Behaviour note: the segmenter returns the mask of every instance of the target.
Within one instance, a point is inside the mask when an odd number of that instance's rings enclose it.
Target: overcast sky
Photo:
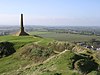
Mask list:
[[[72,25],[77,26],[75,25],[79,26],[81,25],[82,26],[88,26],[86,25],[93,26],[99,26],[100,24],[100,0],[0,0],[0,25],[19,25],[20,23],[20,14],[23,13],[24,15],[24,24],[27,25],[52,25],[50,26],[55,25],[65,25],[68,26],[66,25],[74,26]]]

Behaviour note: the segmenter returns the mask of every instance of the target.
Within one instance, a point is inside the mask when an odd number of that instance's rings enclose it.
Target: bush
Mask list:
[[[37,49],[32,49],[32,55],[35,56],[42,56],[42,52],[44,52],[40,49],[42,48],[35,48]]]
[[[32,51],[31,51],[33,56],[44,57],[49,57],[53,52],[53,50],[51,49],[45,48],[41,49],[43,48],[34,48],[36,49],[32,49]]]
[[[70,43],[63,42],[59,42],[55,41],[56,42],[49,43],[48,46],[50,48],[56,51],[57,51],[61,52],[65,50],[65,49],[72,50],[75,45],[74,45]]]
[[[97,69],[98,68],[98,64],[96,62],[86,59],[81,59],[77,61],[76,61],[74,65],[75,69],[79,71],[84,74],[86,74],[92,71]]]
[[[15,52],[16,52],[13,46],[14,46],[14,44],[9,42],[0,42],[0,58],[11,55],[12,54]]]
[[[51,49],[46,49],[48,50],[44,50],[42,54],[42,56],[49,57],[53,52],[53,50]]]
[[[54,73],[54,75],[63,75],[60,73]]]
[[[69,66],[70,69],[74,69],[74,63],[78,60],[83,59],[83,57],[79,55],[75,54],[72,58],[70,58],[72,62],[71,61],[72,65]]]

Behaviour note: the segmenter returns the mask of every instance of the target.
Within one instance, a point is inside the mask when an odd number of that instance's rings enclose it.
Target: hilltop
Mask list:
[[[99,51],[93,51],[77,45],[67,42],[62,42],[51,39],[39,37],[29,36],[0,36],[0,41],[5,44],[2,45],[5,47],[6,51],[9,51],[9,48],[8,48],[10,44],[7,43],[10,43],[14,45],[10,45],[14,48],[15,51],[11,54],[6,56],[5,55],[1,58],[0,59],[0,75],[34,75],[79,75],[83,74],[92,75],[99,75],[100,73],[99,71],[100,59]],[[8,46],[4,46],[6,45],[6,42]],[[85,68],[86,66],[87,68],[87,69]],[[82,65],[83,63],[83,67]]]

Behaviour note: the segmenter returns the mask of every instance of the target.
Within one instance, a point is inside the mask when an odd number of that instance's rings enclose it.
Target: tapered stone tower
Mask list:
[[[20,31],[16,34],[19,36],[28,36],[29,34],[24,31],[23,20],[23,14],[21,14],[21,24]]]

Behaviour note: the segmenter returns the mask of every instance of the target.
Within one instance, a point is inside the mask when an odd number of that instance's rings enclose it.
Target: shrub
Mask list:
[[[61,52],[65,50],[65,49],[72,50],[75,45],[70,43],[63,42],[59,42],[55,41],[56,42],[49,43],[48,46],[50,48],[56,51],[57,51]]]
[[[53,50],[48,48],[42,48],[44,49],[40,48],[35,48],[31,50],[33,56],[43,57],[47,57],[51,55],[53,52]]]
[[[49,57],[53,52],[53,50],[51,49],[46,49],[48,50],[44,50],[42,54],[42,56]]]
[[[35,56],[42,56],[42,52],[44,52],[40,49],[42,48],[35,48],[37,49],[32,49],[32,55]]]
[[[98,64],[96,62],[86,59],[81,59],[77,61],[76,61],[74,65],[75,69],[79,71],[84,74],[86,74],[92,71],[97,69],[98,68]]]
[[[0,42],[0,58],[11,55],[12,54],[16,51],[15,50],[13,46],[14,46],[14,44],[10,42]]]
[[[54,75],[62,75],[62,73],[54,73]]]

